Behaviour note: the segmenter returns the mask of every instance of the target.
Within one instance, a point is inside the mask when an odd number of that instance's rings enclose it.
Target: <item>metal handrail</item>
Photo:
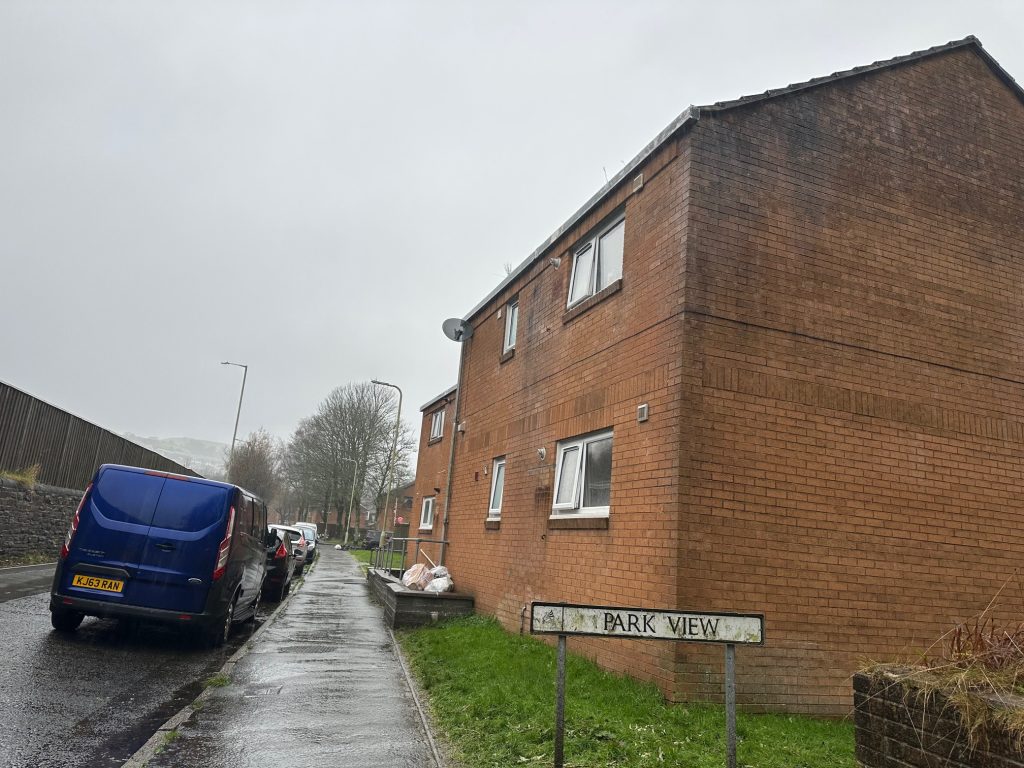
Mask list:
[[[373,566],[374,570],[385,570],[389,572],[393,572],[395,543],[402,542],[400,563],[399,574],[405,573],[406,554],[408,549],[407,543],[416,542],[416,551],[411,563],[414,564],[419,561],[421,544],[439,544],[447,546],[449,542],[443,539],[429,539],[417,537],[397,538],[393,537],[389,539],[385,546],[379,546],[374,553]]]

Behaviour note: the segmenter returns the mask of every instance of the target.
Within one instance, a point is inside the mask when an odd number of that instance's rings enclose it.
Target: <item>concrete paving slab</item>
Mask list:
[[[282,768],[286,766],[343,765],[352,768],[437,768],[415,701],[378,608],[369,599],[366,581],[353,556],[325,547],[301,589],[292,597],[233,667],[229,685],[208,690],[196,712],[167,736],[159,751],[147,760],[149,768],[200,766],[207,768]]]

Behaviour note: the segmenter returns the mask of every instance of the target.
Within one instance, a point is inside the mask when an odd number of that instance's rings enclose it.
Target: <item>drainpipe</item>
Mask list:
[[[455,454],[455,444],[459,434],[460,409],[463,381],[463,371],[466,345],[472,341],[467,339],[461,343],[459,366],[459,371],[455,396],[455,404],[452,428],[452,435],[447,473],[441,548],[440,547],[439,565],[444,565],[446,561],[446,542],[448,537],[449,517],[449,509],[452,493],[453,473]]]

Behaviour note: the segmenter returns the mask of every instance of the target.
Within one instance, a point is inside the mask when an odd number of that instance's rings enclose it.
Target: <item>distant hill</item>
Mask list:
[[[226,443],[183,437],[162,438],[141,436],[130,433],[124,433],[125,438],[141,445],[193,470],[202,476],[213,479],[223,478],[224,473],[224,461],[229,448]]]

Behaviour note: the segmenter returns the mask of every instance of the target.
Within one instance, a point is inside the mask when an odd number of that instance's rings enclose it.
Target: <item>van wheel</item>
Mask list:
[[[51,611],[51,622],[52,626],[56,631],[66,633],[74,632],[80,625],[84,618],[84,614],[78,611],[59,609],[55,609]]]
[[[226,642],[230,635],[234,618],[237,599],[237,594],[232,600],[224,616],[220,622],[209,628],[207,632],[206,639],[208,645],[213,648],[220,647]]]

